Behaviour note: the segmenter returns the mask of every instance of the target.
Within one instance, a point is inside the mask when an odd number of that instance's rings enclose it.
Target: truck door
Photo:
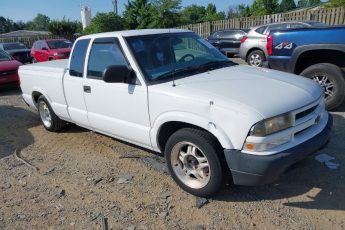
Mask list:
[[[107,83],[103,81],[102,76],[103,71],[110,65],[122,65],[129,66],[129,63],[125,57],[120,44],[117,38],[98,38],[93,41],[89,56],[86,76],[84,84],[84,89],[85,101],[88,112],[88,117],[90,124],[94,130],[118,138],[150,147],[150,137],[149,133],[150,127],[147,96],[147,87],[138,82],[133,84],[123,83]]]
[[[85,75],[84,71],[85,67],[85,59],[90,39],[82,39],[77,41],[72,51],[72,54],[70,58],[69,71],[65,75],[63,81],[68,112],[70,117],[72,121],[81,126],[86,127],[90,127],[87,117],[87,112],[84,99],[83,76]]]

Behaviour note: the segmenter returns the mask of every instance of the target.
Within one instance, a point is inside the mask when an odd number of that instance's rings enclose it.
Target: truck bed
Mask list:
[[[67,107],[64,94],[63,83],[63,75],[67,69],[68,61],[67,59],[65,60],[61,60],[38,63],[27,65],[20,66],[19,71],[21,86],[22,91],[24,100],[31,106],[35,107],[35,101],[34,96],[35,92],[40,92],[46,97],[56,114],[64,117],[68,119],[68,117],[65,117],[67,113]]]

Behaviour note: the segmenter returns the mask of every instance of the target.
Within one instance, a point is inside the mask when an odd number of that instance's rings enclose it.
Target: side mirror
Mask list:
[[[130,83],[128,84],[134,83],[135,76],[135,72],[130,68],[128,66],[122,65],[110,65],[112,66],[108,66],[103,72],[103,73],[102,77],[104,82],[111,83]]]

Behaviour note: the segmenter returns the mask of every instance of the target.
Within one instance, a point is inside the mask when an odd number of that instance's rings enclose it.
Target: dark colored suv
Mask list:
[[[250,29],[228,29],[226,30],[220,30],[212,33],[207,39],[210,43],[221,51],[221,52],[229,57],[233,57],[234,55],[239,53],[239,49],[241,44],[241,39],[246,35],[249,30]]]

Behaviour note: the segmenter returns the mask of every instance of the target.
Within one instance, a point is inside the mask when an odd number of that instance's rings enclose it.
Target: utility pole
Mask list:
[[[118,10],[117,5],[118,0],[113,0],[112,3],[114,6],[114,10],[115,14],[119,15],[118,14]]]

